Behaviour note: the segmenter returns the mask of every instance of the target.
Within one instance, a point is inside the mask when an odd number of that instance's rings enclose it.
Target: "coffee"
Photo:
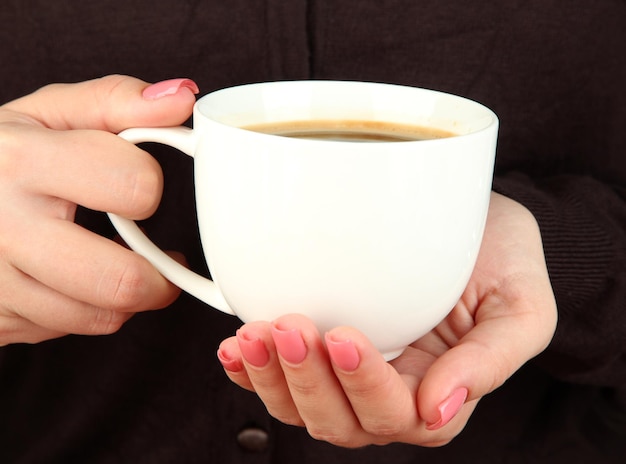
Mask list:
[[[356,142],[398,142],[436,139],[450,137],[456,135],[452,132],[434,127],[421,126],[377,121],[359,120],[304,120],[302,121],[291,121],[272,123],[263,123],[242,127],[247,130],[292,138],[311,139],[331,141]]]

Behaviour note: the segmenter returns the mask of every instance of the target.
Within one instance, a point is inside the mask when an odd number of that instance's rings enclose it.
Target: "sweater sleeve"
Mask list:
[[[494,190],[522,203],[535,215],[540,227],[549,274],[556,298],[559,316],[556,333],[549,347],[536,361],[544,368],[557,377],[572,382],[614,387],[626,385],[626,205],[624,188],[607,185],[589,176],[563,175],[541,179],[532,179],[521,173],[509,173],[494,179]]]

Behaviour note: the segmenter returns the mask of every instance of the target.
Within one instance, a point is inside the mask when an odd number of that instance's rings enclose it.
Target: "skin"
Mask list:
[[[558,317],[545,263],[539,229],[533,216],[521,205],[494,192],[482,247],[474,273],[459,303],[439,326],[409,347],[400,357],[387,364],[364,336],[350,327],[339,327],[320,335],[309,320],[295,313],[270,322],[260,321],[243,325],[236,336],[224,340],[217,354],[232,382],[257,393],[273,416],[286,423],[304,426],[313,437],[342,446],[353,447],[398,441],[434,447],[447,443],[462,430],[480,398],[499,386],[527,361],[547,347],[553,335]],[[162,190],[162,172],[153,157],[113,134],[130,127],[174,126],[188,119],[195,99],[193,91],[185,87],[144,98],[142,94],[149,84],[130,77],[110,76],[77,84],[52,85],[0,107],[0,335],[0,346],[15,343],[34,343],[71,333],[97,335],[114,333],[136,312],[166,307],[178,296],[179,290],[168,282],[143,258],[123,246],[85,230],[73,222],[77,205],[100,211],[108,211],[137,220],[150,216],[158,205]]]
[[[72,85],[54,84],[0,107],[0,282],[0,345],[23,342],[34,343],[71,333],[97,335],[115,333],[135,312],[165,307],[177,297],[179,290],[167,281],[144,259],[124,247],[81,228],[73,222],[77,204],[96,210],[112,212],[135,219],[147,218],[156,210],[162,190],[162,174],[158,163],[148,154],[113,134],[133,126],[179,125],[189,117],[196,97],[185,87],[175,94],[158,99],[144,99],[141,92],[150,84],[124,76],[109,77]]]
[[[473,275],[461,299],[446,319],[428,334],[411,345],[399,358],[387,363],[363,335],[350,327],[338,327],[323,335],[318,333],[311,321],[300,315],[288,315],[271,322],[255,322],[243,325],[236,336],[222,342],[218,355],[230,379],[242,387],[257,393],[271,414],[283,422],[306,427],[313,437],[346,447],[403,442],[426,446],[442,446],[461,432],[481,397],[497,388],[527,361],[545,349],[554,334],[557,318],[556,305],[547,272],[539,229],[534,218],[526,208],[506,197],[493,193],[483,243]],[[466,389],[469,395],[459,411],[442,424],[440,408],[459,389]],[[347,366],[345,356],[335,350],[327,350],[324,345],[329,342],[351,343],[358,354],[358,363]],[[302,337],[305,349],[294,364],[294,343],[285,344],[278,335],[287,331]]]

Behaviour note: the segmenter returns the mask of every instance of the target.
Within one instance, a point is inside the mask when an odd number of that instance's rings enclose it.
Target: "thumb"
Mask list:
[[[553,330],[539,311],[525,311],[507,306],[495,297],[492,301],[484,301],[479,312],[489,315],[481,319],[477,318],[476,326],[462,338],[459,343],[440,356],[429,368],[420,385],[417,396],[419,414],[426,422],[428,429],[435,430],[444,426],[460,412],[464,405],[472,403],[468,408],[473,408],[477,400],[499,387],[517,370],[527,361],[541,352],[547,346]]]
[[[28,115],[47,127],[58,130],[81,129],[95,129],[117,133],[130,127],[147,126],[147,127],[180,125],[189,117],[198,91],[197,85],[190,79],[173,79],[152,85],[132,77],[120,75],[111,75],[97,79],[74,84],[53,84],[46,86],[31,94],[4,105],[5,108]]]

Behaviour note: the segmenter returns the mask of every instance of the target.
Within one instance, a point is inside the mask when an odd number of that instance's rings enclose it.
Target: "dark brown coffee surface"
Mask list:
[[[294,138],[352,142],[394,142],[426,140],[450,137],[457,134],[439,128],[423,126],[376,121],[362,120],[296,120],[284,122],[258,124],[243,127],[247,130]]]

